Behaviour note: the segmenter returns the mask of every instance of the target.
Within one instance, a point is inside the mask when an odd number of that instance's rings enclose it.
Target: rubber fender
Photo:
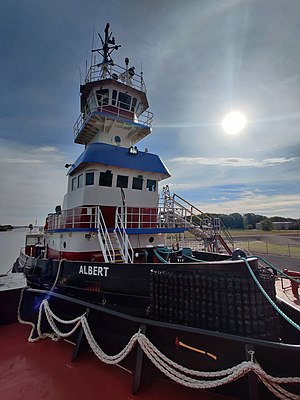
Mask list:
[[[237,260],[241,258],[247,258],[247,257],[244,251],[238,248],[239,249],[235,249],[232,254],[232,260]]]

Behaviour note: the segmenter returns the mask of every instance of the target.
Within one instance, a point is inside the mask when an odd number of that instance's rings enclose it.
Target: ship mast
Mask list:
[[[107,23],[103,33],[105,33],[104,40],[103,39],[99,33],[98,34],[102,44],[102,48],[94,49],[93,48],[92,52],[96,52],[101,55],[103,59],[101,63],[96,66],[112,65],[114,64],[114,63],[110,55],[114,50],[118,50],[118,48],[122,46],[120,45],[116,45],[115,42],[115,37],[112,37],[112,32],[109,33],[109,27],[110,27],[109,23]]]

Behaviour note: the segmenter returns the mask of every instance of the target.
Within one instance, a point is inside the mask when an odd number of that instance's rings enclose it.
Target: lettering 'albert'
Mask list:
[[[90,275],[94,276],[98,276],[107,277],[107,272],[108,274],[109,267],[95,266],[91,266],[81,265],[79,269],[79,274]]]

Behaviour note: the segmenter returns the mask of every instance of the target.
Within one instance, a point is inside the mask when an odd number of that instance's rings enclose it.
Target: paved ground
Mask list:
[[[267,260],[267,261],[271,263],[276,267],[280,269],[288,268],[288,269],[300,272],[300,259],[298,258],[294,258],[286,256],[274,255],[273,255],[262,253],[258,254],[256,254]]]
[[[287,233],[269,234],[262,232],[258,232],[254,234],[242,235],[238,237],[234,237],[235,241],[257,241],[266,242],[272,244],[287,245],[296,246],[300,246],[300,230],[299,233]],[[294,270],[300,272],[300,258],[293,258],[288,256],[267,254],[268,253],[258,253],[254,254],[262,257],[271,263],[276,267],[282,269],[286,268]]]

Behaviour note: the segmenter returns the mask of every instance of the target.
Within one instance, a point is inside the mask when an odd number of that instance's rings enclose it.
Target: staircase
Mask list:
[[[97,233],[100,246],[103,256],[105,262],[110,263],[133,263],[133,250],[126,232],[121,218],[117,209],[116,212],[116,219],[115,228],[112,232],[108,232],[100,207],[97,207]]]
[[[166,227],[183,227],[188,231],[199,241],[203,241],[206,249],[212,251],[219,252],[220,246],[229,254],[231,255],[234,244],[233,238],[222,222],[219,218],[213,218],[209,216],[178,195],[176,194],[170,195],[169,187],[167,186],[163,188],[162,199],[162,204],[160,208],[160,216],[161,224]]]

